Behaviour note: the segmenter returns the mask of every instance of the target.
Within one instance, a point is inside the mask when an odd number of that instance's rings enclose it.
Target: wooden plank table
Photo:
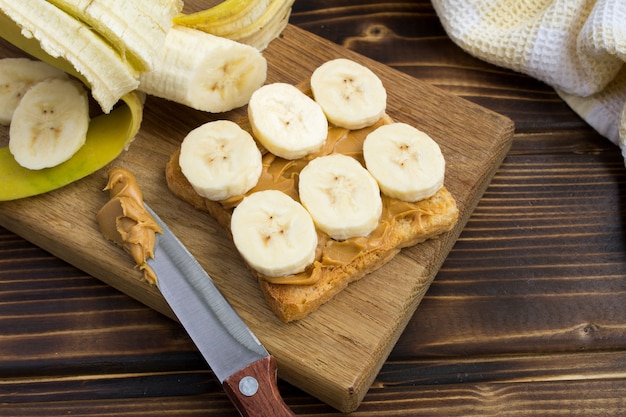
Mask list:
[[[354,416],[618,415],[626,411],[626,370],[625,302],[626,248],[622,217],[626,171],[618,149],[592,131],[546,86],[525,76],[485,64],[463,53],[445,36],[428,0],[407,2],[323,1],[295,1],[291,23],[513,119],[517,127],[513,146],[420,305]],[[176,323],[4,229],[0,231],[0,415],[231,416],[237,415],[182,329]],[[282,380],[280,387],[287,402],[298,415],[336,415],[338,411]]]

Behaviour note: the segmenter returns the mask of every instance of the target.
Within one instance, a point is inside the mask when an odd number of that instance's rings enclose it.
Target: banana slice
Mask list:
[[[231,229],[234,243],[241,255],[252,268],[265,275],[273,277],[294,274],[304,271],[306,267],[313,262],[318,241],[315,227],[310,215],[303,206],[282,192],[275,190],[266,190],[253,193],[243,199],[241,203],[234,209],[231,220]]]
[[[325,143],[328,132],[328,122],[320,106],[313,100],[293,85],[282,83],[275,83],[262,86],[252,94],[248,106],[248,116],[254,135],[259,142],[273,154],[286,159],[298,159],[310,153],[318,151]]]
[[[179,161],[182,172],[198,194],[212,200],[218,201],[246,193],[257,183],[262,169],[262,156],[251,135],[234,122],[226,120],[219,120],[207,123],[191,131],[182,142]]]
[[[310,82],[315,101],[319,103],[330,122],[337,126],[353,130],[371,126],[385,114],[387,97],[386,90],[378,76],[365,66],[345,58],[340,58],[325,62],[313,72]]]
[[[50,78],[67,78],[67,74],[47,63],[26,58],[5,58],[0,60],[0,124],[8,126],[19,101],[29,88],[40,81]]]
[[[432,196],[443,186],[445,170],[445,161],[439,146],[430,136],[414,127],[404,123],[392,123],[378,128],[369,134],[364,141],[363,151],[366,167],[377,181],[383,193],[391,197],[405,201],[413,202]]]
[[[85,142],[90,119],[87,93],[82,84],[77,81],[68,79],[49,79],[37,83],[26,92],[15,110],[9,131],[9,149],[17,162],[23,167],[34,170],[55,166],[67,160],[82,147]]]
[[[22,97],[28,89],[38,82],[51,78],[68,78],[66,73],[44,62],[25,58],[5,58],[0,60],[0,124],[9,125],[14,111]]]
[[[246,105],[255,90],[262,86],[266,79],[267,71],[267,62],[263,55],[253,47],[239,43],[229,39],[219,37],[194,29],[175,25],[167,34],[164,49],[155,62],[155,70],[140,74],[140,89],[144,92],[186,105],[194,109],[214,113],[224,112]]]
[[[313,159],[306,165],[299,175],[299,193],[301,202],[311,215],[316,225],[333,239],[342,240],[358,236],[366,236],[377,227],[382,211],[382,201],[379,188],[375,180],[363,166],[353,158],[342,154],[334,154]]]

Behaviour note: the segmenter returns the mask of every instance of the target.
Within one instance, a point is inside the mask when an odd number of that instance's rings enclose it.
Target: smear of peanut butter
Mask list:
[[[154,247],[156,239],[156,233],[162,233],[162,229],[146,210],[143,201],[143,195],[133,174],[123,168],[113,168],[108,172],[109,178],[104,191],[109,191],[110,199],[99,211],[96,216],[103,236],[121,246],[126,252],[130,254],[140,270],[144,272],[144,279],[151,284],[156,284],[157,280],[156,273],[147,265],[147,259],[154,257]]]

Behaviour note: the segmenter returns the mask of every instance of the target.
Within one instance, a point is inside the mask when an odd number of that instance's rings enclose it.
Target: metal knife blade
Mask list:
[[[224,297],[206,272],[193,256],[152,209],[146,204],[146,208],[163,230],[163,234],[157,234],[153,259],[148,259],[148,264],[157,275],[157,285],[163,296],[223,386],[225,390],[242,416],[295,416],[280,396],[276,383],[277,373],[276,362]]]

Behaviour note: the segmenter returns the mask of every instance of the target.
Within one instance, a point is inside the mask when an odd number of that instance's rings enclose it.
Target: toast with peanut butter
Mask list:
[[[250,268],[257,281],[269,307],[281,321],[286,322],[302,319],[330,300],[352,282],[360,279],[388,262],[405,247],[412,246],[451,230],[457,221],[458,211],[455,199],[444,185],[433,196],[414,202],[408,202],[382,195],[383,210],[378,226],[366,236],[337,240],[318,229],[318,242],[314,262],[302,272],[286,276],[274,277],[266,276]],[[339,153],[353,157],[363,165],[363,143],[368,134],[378,127],[394,122],[386,115],[373,125],[355,130],[329,125],[327,140],[321,150],[296,160],[285,160],[266,151],[263,155],[263,168],[259,181],[246,195],[262,190],[278,189],[298,201],[298,174],[315,157]],[[167,186],[175,196],[214,217],[231,237],[230,229],[231,217],[234,209],[245,196],[239,196],[220,201],[209,200],[198,194],[183,173],[179,164],[180,148],[171,155],[166,167]],[[238,124],[251,133],[249,122],[245,120]]]

